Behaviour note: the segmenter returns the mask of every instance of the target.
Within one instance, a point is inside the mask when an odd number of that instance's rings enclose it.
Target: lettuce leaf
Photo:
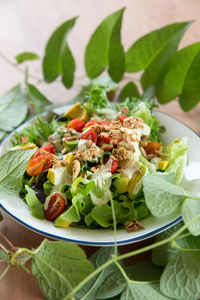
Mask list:
[[[185,137],[180,140],[181,141],[177,140],[173,141],[168,147],[169,152],[170,156],[170,162],[168,167],[166,170],[166,172],[171,173],[175,173],[175,180],[174,182],[177,186],[181,182],[183,177],[186,164],[187,160],[187,151],[189,148],[187,144],[187,138]]]
[[[27,193],[25,197],[26,201],[26,202],[31,209],[31,215],[39,219],[44,219],[44,211],[43,206],[39,200],[38,199],[36,195],[34,190],[28,186],[26,185],[25,187],[27,191]]]

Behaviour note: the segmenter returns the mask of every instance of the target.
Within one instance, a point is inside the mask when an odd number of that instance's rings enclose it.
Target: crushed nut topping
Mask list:
[[[126,222],[124,225],[125,225],[125,229],[130,232],[135,232],[146,228],[139,222],[135,219],[131,219],[131,220]]]
[[[87,161],[89,158],[96,159],[97,156],[101,156],[102,152],[102,150],[94,143],[90,140],[88,140],[84,145],[80,146],[76,152],[74,154],[75,159],[79,160],[80,161]]]
[[[24,135],[20,136],[20,145],[23,145],[27,143],[29,139],[28,136],[22,136]]]
[[[126,106],[125,106],[121,108],[121,114],[123,115],[127,115],[128,112],[129,114],[129,108]]]
[[[62,141],[65,142],[79,140],[81,138],[81,134],[79,133],[74,134],[74,130],[71,128],[67,128],[67,132],[65,133],[63,138]]]
[[[53,167],[54,168],[59,168],[63,167],[67,165],[67,161],[65,160],[60,160],[56,155],[52,155]]]
[[[133,151],[126,150],[124,147],[120,147],[118,148],[114,148],[112,151],[112,156],[114,156],[117,161],[119,161],[131,159],[132,155],[133,155]]]
[[[72,182],[77,178],[80,172],[80,166],[81,168],[79,160],[74,160],[72,164]]]
[[[100,165],[95,165],[97,166],[93,166],[90,170],[91,172],[95,173],[99,171],[100,169]]]
[[[144,122],[143,119],[139,118],[137,118],[132,116],[130,117],[129,117],[125,119],[124,118],[123,125],[125,127],[131,129],[136,129],[140,128],[142,129],[144,128],[144,124],[143,126]]]

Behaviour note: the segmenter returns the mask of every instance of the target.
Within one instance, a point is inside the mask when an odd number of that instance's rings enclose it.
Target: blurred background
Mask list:
[[[68,40],[71,49],[75,57],[77,70],[76,75],[80,82],[81,78],[85,76],[84,65],[84,51],[90,37],[97,25],[108,15],[126,5],[122,28],[122,41],[126,51],[136,39],[149,32],[170,23],[189,20],[197,20],[189,29],[184,36],[180,45],[182,47],[200,40],[199,28],[200,24],[199,18],[200,14],[200,0],[105,0],[0,0],[0,96],[16,84],[23,81],[24,77],[24,73],[19,71],[14,67],[16,54],[26,51],[36,52],[41,56],[43,56],[45,44],[55,28],[67,20],[75,16],[80,16]],[[35,280],[29,275],[20,270],[12,269],[0,283],[0,300],[6,300],[10,298],[20,300],[29,300],[44,299]],[[7,216],[0,226],[0,229],[14,244],[29,247],[36,247],[43,238],[18,224]],[[76,88],[69,90],[65,89],[57,80],[55,83],[49,84],[40,83],[39,88],[46,96],[56,104],[64,103],[71,99],[73,93],[77,93]],[[188,113],[183,113],[175,101],[161,107],[160,110],[165,111],[179,119],[194,129],[199,132],[199,127],[198,123],[200,112],[200,105]],[[29,63],[30,69],[30,73],[42,79],[40,60]],[[30,82],[35,83],[35,81],[30,80]],[[23,64],[20,68],[24,68]]]

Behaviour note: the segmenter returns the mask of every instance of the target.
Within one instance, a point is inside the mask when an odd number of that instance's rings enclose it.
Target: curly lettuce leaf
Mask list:
[[[184,173],[185,168],[187,160],[187,151],[189,148],[187,144],[187,138],[185,137],[180,140],[176,140],[169,145],[168,148],[170,156],[170,160],[168,168],[167,167],[166,172],[171,173],[175,173],[175,179],[174,183],[178,185],[182,180]]]
[[[31,209],[31,215],[39,219],[44,219],[44,211],[43,206],[37,197],[34,190],[28,186],[26,185],[25,187],[27,191],[27,193],[25,197],[26,201],[26,202]]]

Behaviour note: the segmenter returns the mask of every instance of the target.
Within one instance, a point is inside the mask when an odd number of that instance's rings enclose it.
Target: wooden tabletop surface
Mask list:
[[[15,55],[26,50],[35,52],[41,55],[43,54],[44,44],[54,29],[64,21],[74,16],[79,15],[80,17],[70,36],[69,40],[71,48],[75,56],[77,65],[77,77],[84,77],[83,58],[84,50],[90,36],[94,29],[104,17],[123,6],[127,7],[124,17],[122,33],[122,39],[126,49],[139,37],[147,32],[158,28],[169,23],[194,19],[197,20],[186,33],[181,43],[181,47],[200,40],[199,31],[200,22],[199,22],[200,0],[194,0],[169,1],[161,0],[100,0],[28,0],[0,0],[0,52],[4,54],[9,60],[14,61]],[[12,268],[0,283],[0,300],[12,299],[17,300],[39,300],[44,299],[35,279],[30,275],[16,268]],[[37,247],[44,238],[40,235],[35,233],[25,228],[4,214],[4,220],[0,224],[0,230],[17,246],[30,247]],[[192,128],[199,133],[198,127],[200,112],[200,105],[188,113],[182,112],[177,103],[173,102],[169,104],[161,107],[160,110],[164,111],[174,116]],[[22,80],[24,75],[16,70],[13,66],[0,57],[0,95]],[[64,103],[71,98],[73,91],[68,91],[62,87],[60,83],[54,83],[50,85],[40,84],[40,89],[51,99],[56,103]],[[39,62],[32,62],[30,72],[41,78],[41,67]],[[144,242],[120,247],[120,251],[122,252],[137,248],[149,243],[148,240]],[[144,254],[138,258],[135,258],[137,262],[148,258],[148,254]],[[96,250],[92,247],[84,247],[88,254]],[[1,262],[0,267],[0,273],[5,267]]]

